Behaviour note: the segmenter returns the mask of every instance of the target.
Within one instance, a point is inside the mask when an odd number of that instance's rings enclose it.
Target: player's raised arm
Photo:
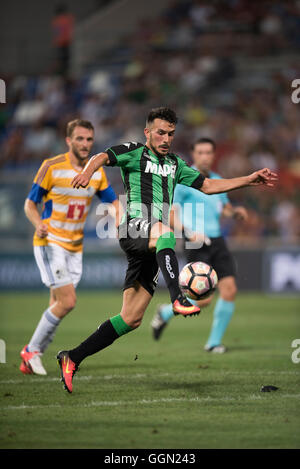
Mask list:
[[[274,187],[275,183],[277,182],[278,178],[277,174],[273,172],[268,168],[264,168],[253,173],[247,176],[240,177],[229,179],[215,179],[205,178],[202,185],[200,189],[203,192],[207,194],[212,194],[226,192],[237,189],[245,187],[252,186],[264,185],[268,187]]]
[[[109,158],[107,153],[99,153],[90,158],[90,159],[80,174],[76,175],[72,181],[71,185],[75,188],[86,187],[89,183],[90,180],[92,176],[100,167],[105,165],[109,162]]]

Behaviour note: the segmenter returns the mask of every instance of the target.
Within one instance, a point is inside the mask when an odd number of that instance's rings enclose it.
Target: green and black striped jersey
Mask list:
[[[129,142],[119,145],[111,147],[105,151],[109,157],[109,166],[119,166],[120,168],[126,194],[127,198],[127,215],[131,218],[141,217],[149,219],[151,217],[168,224],[170,210],[173,199],[174,190],[177,183],[192,187],[196,189],[200,189],[205,178],[202,174],[187,165],[180,157],[173,153],[169,153],[165,156],[158,156],[143,144],[134,142]]]

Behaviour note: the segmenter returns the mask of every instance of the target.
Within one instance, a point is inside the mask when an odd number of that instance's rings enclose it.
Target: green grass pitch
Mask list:
[[[0,295],[0,338],[4,339],[7,347],[6,364],[0,364],[0,448],[278,448],[300,448],[300,364],[294,364],[291,359],[291,342],[300,335],[299,299],[290,297],[271,297],[255,294],[239,294],[236,304],[236,311],[224,341],[230,350],[226,355],[213,355],[202,351],[212,319],[212,307],[203,311],[199,317],[185,319],[179,316],[172,321],[159,342],[153,342],[150,332],[150,322],[157,305],[167,301],[167,294],[162,289],[157,292],[145,316],[143,325],[137,330],[115,342],[113,346],[86,360],[74,380],[74,390],[72,396],[63,391],[55,356],[58,350],[74,346],[87,337],[104,320],[119,312],[121,301],[121,292],[88,292],[79,290],[77,308],[63,321],[53,342],[42,359],[48,372],[48,377],[23,376],[18,369],[20,363],[19,352],[30,337],[48,299],[47,293],[17,293]],[[278,392],[260,393],[260,387],[267,384],[279,386]]]

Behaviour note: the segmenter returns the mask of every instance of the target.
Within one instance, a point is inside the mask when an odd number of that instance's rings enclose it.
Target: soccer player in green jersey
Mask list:
[[[67,391],[72,393],[72,378],[82,360],[112,344],[117,338],[135,329],[141,324],[144,313],[154,293],[160,268],[169,291],[174,313],[186,316],[199,314],[200,308],[190,303],[181,293],[178,282],[179,271],[175,250],[175,236],[169,225],[169,212],[172,204],[174,191],[176,184],[183,184],[208,194],[221,193],[248,186],[264,185],[273,187],[277,178],[276,174],[265,168],[247,176],[229,179],[212,179],[205,177],[198,171],[190,167],[178,156],[169,151],[174,137],[177,121],[176,113],[169,108],[161,107],[152,110],[148,116],[145,130],[146,144],[130,142],[112,147],[92,157],[82,172],[73,179],[72,184],[74,188],[87,187],[93,174],[102,166],[120,166],[127,199],[126,213],[119,227],[119,240],[121,248],[125,251],[128,261],[128,267],[125,278],[122,309],[120,313],[101,324],[98,329],[76,348],[59,352],[57,357],[60,367],[62,380]]]

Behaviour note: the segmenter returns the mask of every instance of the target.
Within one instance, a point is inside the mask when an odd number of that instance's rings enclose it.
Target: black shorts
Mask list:
[[[204,262],[213,267],[217,274],[219,280],[225,277],[230,276],[236,276],[236,266],[235,261],[233,257],[228,248],[224,238],[222,237],[218,237],[216,238],[211,238],[211,244],[212,245],[208,246],[204,244],[202,248],[196,249],[185,249],[185,254],[188,262],[194,262],[199,261]]]
[[[136,282],[138,282],[153,296],[158,280],[159,269],[156,258],[156,251],[150,251],[148,246],[151,227],[157,220],[149,222],[145,219],[139,218],[135,218],[126,221],[119,226],[119,242],[120,246],[127,256],[128,266],[124,283],[123,290],[134,287]]]

